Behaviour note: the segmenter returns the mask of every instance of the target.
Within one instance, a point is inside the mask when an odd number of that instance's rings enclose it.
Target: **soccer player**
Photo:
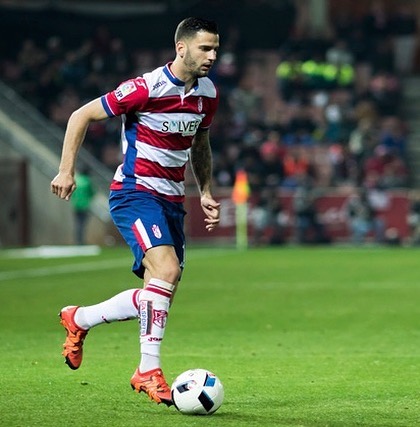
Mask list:
[[[220,204],[214,200],[211,190],[212,164],[209,131],[218,103],[218,91],[207,76],[216,59],[219,43],[218,26],[212,21],[191,17],[179,22],[175,34],[175,60],[139,77],[124,82],[116,89],[88,103],[72,113],[66,129],[58,175],[51,181],[51,191],[61,199],[69,200],[75,189],[75,165],[78,152],[90,123],[115,116],[122,116],[122,146],[124,161],[117,169],[110,187],[109,205],[112,218],[134,255],[133,271],[143,282],[143,288],[126,290],[103,302],[90,306],[67,306],[60,311],[61,323],[66,331],[63,355],[70,369],[78,369],[82,363],[83,343],[90,329],[100,324],[121,320],[138,318],[140,327],[140,362],[131,379],[131,387],[138,392],[144,392],[157,403],[172,404],[170,390],[161,369],[160,350],[169,309],[184,266],[185,235],[183,230],[184,173],[189,158],[199,188],[206,230],[211,231],[219,224]]]

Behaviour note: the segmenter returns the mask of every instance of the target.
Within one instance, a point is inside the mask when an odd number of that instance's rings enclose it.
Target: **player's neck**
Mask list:
[[[185,93],[188,93],[196,83],[196,77],[191,75],[191,73],[186,70],[184,66],[177,61],[177,59],[175,59],[170,65],[170,69],[174,76],[184,83],[185,85]]]

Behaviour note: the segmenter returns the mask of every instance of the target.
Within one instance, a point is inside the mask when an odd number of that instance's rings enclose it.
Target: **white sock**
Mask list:
[[[139,303],[140,344],[141,355],[141,359],[139,367],[140,372],[143,373],[160,367],[160,350],[161,344],[164,334],[172,293],[174,289],[174,285],[168,282],[158,279],[152,278],[140,294]]]
[[[79,308],[75,313],[74,321],[77,325],[86,330],[103,323],[110,323],[115,321],[119,321],[133,319],[138,317],[139,295],[141,293],[141,289],[131,289],[122,292],[107,300],[98,304]]]

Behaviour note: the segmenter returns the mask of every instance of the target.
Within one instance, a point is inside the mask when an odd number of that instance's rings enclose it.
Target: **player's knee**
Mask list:
[[[169,283],[176,284],[179,279],[181,274],[181,270],[180,266],[178,262],[173,262],[163,262],[158,265],[154,265],[147,269],[150,277],[153,277],[158,279],[163,280]]]
[[[158,247],[147,251],[143,260],[143,264],[147,271],[149,276],[163,280],[174,284],[180,279],[181,269],[179,260],[172,248]]]
[[[170,283],[176,284],[179,279],[181,274],[181,269],[178,263],[172,263],[171,265],[167,265],[165,271],[161,272],[165,277],[162,279]]]

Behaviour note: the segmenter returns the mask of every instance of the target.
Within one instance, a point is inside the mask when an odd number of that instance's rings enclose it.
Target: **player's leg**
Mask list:
[[[172,404],[170,388],[166,381],[161,369],[160,350],[166,327],[167,319],[173,293],[176,287],[181,270],[173,246],[164,245],[151,248],[146,253],[142,264],[146,266],[145,275],[145,286],[140,295],[139,302],[140,348],[140,363],[131,379],[131,386],[135,391],[147,393],[151,399],[159,403]]]
[[[184,262],[185,237],[183,233],[183,220],[185,213],[181,205],[166,204],[160,200],[158,209],[152,210],[153,214],[152,218],[142,217],[140,221],[136,221],[136,232],[139,245],[145,250],[140,269],[134,271],[145,279],[145,286],[140,295],[139,301],[140,347],[141,356],[139,365],[131,379],[131,386],[138,392],[145,392],[158,403],[162,402],[168,405],[172,403],[169,388],[161,370],[160,350],[166,327],[166,322],[171,302],[180,277]]]
[[[83,344],[89,329],[103,323],[109,323],[116,320],[124,320],[137,318],[138,314],[138,303],[139,289],[131,289],[120,293],[109,299],[98,304],[86,307],[70,306],[63,308],[60,312],[61,323],[66,331],[66,339],[64,345],[63,355],[68,366],[72,369],[78,369],[82,363],[83,351]],[[139,250],[139,254],[135,253],[136,259],[141,259],[144,253],[138,247],[132,231],[131,226],[137,217],[134,210],[134,214],[130,216],[131,211],[127,206],[131,206],[129,200],[127,204],[127,197],[123,192],[119,192],[110,198],[111,214],[114,209],[119,213],[113,218],[122,235],[127,241],[132,249]]]
[[[173,246],[164,245],[151,248],[147,251],[143,260],[143,264],[145,267],[145,286],[141,293],[139,300],[140,345],[141,351],[141,359],[139,367],[139,372],[145,372],[155,369],[160,368],[160,349],[166,326],[167,318],[173,294],[176,288],[181,272],[179,261]]]
[[[116,321],[127,320],[137,318],[139,305],[138,301],[139,297],[140,289],[133,289],[124,291],[101,303],[85,307],[73,306],[64,307],[60,312],[61,323],[66,331],[66,339],[63,345],[63,355],[68,366],[74,370],[79,368],[82,362],[83,354],[83,344],[89,329],[103,323],[110,323]]]
[[[131,289],[119,293],[107,300],[94,305],[80,307],[76,307],[74,314],[74,322],[82,329],[86,330],[103,323],[111,323],[115,321],[122,321],[137,318],[138,314],[138,300],[141,289]]]

